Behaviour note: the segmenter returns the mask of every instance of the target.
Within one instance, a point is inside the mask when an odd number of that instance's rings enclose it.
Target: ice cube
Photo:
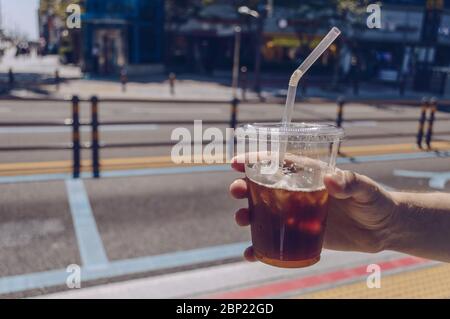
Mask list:
[[[315,220],[311,221],[303,221],[299,222],[298,227],[300,231],[313,235],[318,235],[320,234],[322,230],[322,226],[320,222]]]
[[[328,192],[324,192],[322,196],[319,200],[319,205],[322,206],[326,204],[328,199]]]
[[[290,194],[289,193],[288,191],[277,189],[278,190],[274,190],[274,198],[276,209],[281,212],[286,212],[288,207]]]
[[[294,217],[290,217],[286,220],[286,224],[289,226],[294,226],[296,222],[295,218]]]
[[[306,192],[303,194],[303,198],[302,200],[310,206],[315,206],[316,204],[316,198],[315,200],[314,195],[315,194]]]

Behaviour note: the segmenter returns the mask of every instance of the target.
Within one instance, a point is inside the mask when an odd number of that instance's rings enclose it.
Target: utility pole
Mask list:
[[[238,8],[238,12],[239,14],[257,19],[258,23],[258,30],[260,29],[259,25],[260,25],[261,16],[259,12],[250,9],[250,8],[246,6],[242,6]],[[260,52],[261,40],[259,36],[258,37],[256,45],[255,70],[255,77],[255,78],[259,78],[257,77],[256,74],[259,74],[260,64],[261,59]],[[262,29],[263,25],[261,25],[261,33],[259,32],[257,33],[262,35]],[[257,81],[255,81],[255,88],[260,85],[257,85]],[[237,75],[239,68],[239,63],[237,66]],[[240,44],[240,39],[241,35],[239,35],[239,46]],[[236,79],[236,88],[238,83]],[[258,97],[259,95],[259,91],[255,89],[258,93]],[[237,38],[235,38],[235,41],[237,41]],[[235,50],[237,46],[235,44]],[[233,71],[233,75],[235,74]]]
[[[267,16],[270,18],[272,18],[274,5],[274,0],[268,0],[267,3]]]
[[[442,13],[444,4],[442,0],[427,0],[424,15],[422,32],[421,37],[421,45],[424,46],[424,59],[418,63],[415,78],[414,88],[417,90],[429,90],[431,80],[432,72],[431,68],[434,62],[435,58],[434,59],[438,36],[438,32],[441,21]]]
[[[232,77],[232,83],[233,99],[236,99],[237,97],[238,80],[239,74],[240,55],[241,37],[241,27],[237,26],[236,26],[234,30],[235,31],[234,52],[233,62]]]
[[[255,76],[255,82],[254,89],[260,99],[261,97],[261,64],[262,60],[261,53],[261,47],[263,43],[263,37],[265,21],[267,17],[271,17],[273,13],[273,0],[267,0],[266,4],[262,6],[262,7],[259,11],[259,16],[257,20],[258,25],[257,26],[256,52],[255,55],[255,66],[254,70]]]
[[[264,23],[267,13],[267,9],[265,6],[260,13],[259,11],[259,16],[257,20],[258,25],[257,26],[257,37],[255,45],[255,61],[254,72],[255,80],[254,89],[260,99],[261,95],[261,48],[263,40]]]
[[[0,0],[0,30],[2,30],[3,22],[3,18],[2,13],[3,15],[2,10],[2,0]]]

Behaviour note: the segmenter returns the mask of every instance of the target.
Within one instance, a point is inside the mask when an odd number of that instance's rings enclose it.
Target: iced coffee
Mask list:
[[[319,261],[323,242],[328,210],[328,194],[323,183],[324,174],[334,171],[337,146],[343,134],[342,130],[334,127],[315,124],[291,124],[288,130],[281,129],[277,134],[284,135],[277,140],[284,144],[282,157],[277,169],[269,173],[263,169],[271,164],[267,157],[260,156],[252,161],[247,161],[245,167],[247,182],[249,189],[249,203],[252,241],[256,258],[265,263],[275,266],[288,268],[307,267]],[[257,134],[256,140],[260,143],[261,135]],[[273,139],[268,139],[269,143],[273,143]]]

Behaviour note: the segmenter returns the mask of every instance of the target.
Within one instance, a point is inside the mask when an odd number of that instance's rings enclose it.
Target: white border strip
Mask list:
[[[84,267],[94,267],[108,263],[108,259],[100,236],[97,227],[83,182],[81,179],[70,179],[65,181],[73,223],[78,243],[78,247],[80,252],[82,263]]]
[[[192,265],[226,259],[242,257],[243,250],[251,244],[248,241],[239,243],[196,249],[145,257],[114,261],[106,264],[95,267],[81,267],[81,282],[99,279],[159,270]],[[60,285],[65,285],[68,274],[65,269],[55,270],[0,278],[0,294],[5,294]]]

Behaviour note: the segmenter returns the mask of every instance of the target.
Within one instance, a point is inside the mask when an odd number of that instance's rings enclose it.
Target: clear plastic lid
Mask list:
[[[343,129],[331,124],[315,123],[308,123],[304,122],[298,123],[291,123],[287,125],[280,122],[278,123],[256,123],[241,125],[236,131],[236,136],[238,139],[259,140],[271,140],[275,138],[292,141],[316,143],[329,142],[335,142],[343,139],[344,135],[344,131]]]

